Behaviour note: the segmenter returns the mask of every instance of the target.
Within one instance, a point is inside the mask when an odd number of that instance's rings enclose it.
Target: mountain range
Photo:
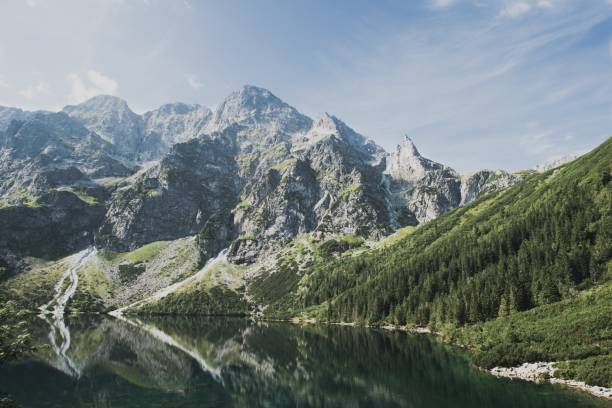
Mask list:
[[[214,111],[201,106],[181,103],[168,104],[139,116],[121,98],[101,95],[58,112],[27,112],[20,109],[0,107],[0,206],[0,224],[6,233],[0,243],[0,260],[12,274],[27,267],[26,257],[51,258],[68,254],[90,245],[120,251],[133,250],[147,243],[199,235],[203,263],[224,248],[230,248],[229,259],[236,263],[252,263],[265,254],[274,252],[301,234],[312,233],[321,238],[335,234],[353,234],[367,238],[381,238],[404,226],[421,224],[485,194],[514,185],[521,177],[501,170],[484,170],[464,177],[449,167],[423,157],[408,136],[390,154],[334,116],[326,113],[315,119],[307,117],[265,89],[247,85],[227,97]],[[82,217],[72,217],[78,207]]]

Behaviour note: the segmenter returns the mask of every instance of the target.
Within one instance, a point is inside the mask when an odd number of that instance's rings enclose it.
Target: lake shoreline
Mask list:
[[[586,384],[585,382],[572,379],[566,379],[554,377],[555,366],[556,362],[536,362],[534,363],[524,363],[516,367],[495,367],[491,369],[487,369],[483,367],[475,366],[477,369],[490,374],[496,377],[500,377],[512,379],[518,379],[538,383],[547,382],[551,384],[560,385],[579,391],[587,393],[596,397],[608,400],[612,400],[612,388]],[[357,327],[377,328],[390,331],[400,331],[412,334],[433,336],[439,338],[446,344],[457,347],[472,353],[470,349],[464,346],[453,344],[444,340],[441,332],[433,331],[429,327],[409,326],[401,326],[389,324],[379,325],[360,324],[353,322],[317,322],[315,318],[307,319],[294,318],[289,320],[272,320],[281,322],[283,321],[298,324],[326,324]],[[259,320],[269,320],[267,319],[256,319]]]
[[[566,379],[554,377],[555,362],[537,362],[533,363],[524,363],[515,367],[495,367],[491,369],[487,369],[483,367],[475,366],[474,367],[493,376],[514,379],[518,379],[538,383],[546,382],[553,384],[561,385],[572,389],[590,394],[596,397],[608,400],[612,400],[612,388],[586,384],[585,382],[572,379]],[[453,344],[444,340],[442,332],[434,331],[427,327],[411,326],[403,326],[387,324],[383,325],[360,324],[355,322],[320,322],[313,318],[306,319],[302,318],[284,319],[275,319],[255,318],[252,316],[246,315],[240,317],[249,318],[255,321],[274,322],[280,322],[296,324],[318,324],[344,326],[374,328],[390,331],[401,331],[407,333],[419,335],[429,335],[442,339],[443,342],[471,353],[470,349],[464,346]],[[104,312],[94,313],[86,312],[74,313],[68,314],[80,315],[87,314],[104,315],[115,318],[118,318],[110,312]],[[239,317],[237,316],[217,315],[217,317]],[[132,316],[137,316],[140,314],[136,313]]]
[[[514,379],[519,379],[537,383],[546,382],[553,384],[559,384],[594,395],[594,396],[607,399],[612,400],[612,388],[590,385],[586,384],[585,382],[554,377],[555,368],[556,362],[535,362],[533,363],[523,363],[522,365],[514,367],[495,367],[487,371],[496,377],[500,377]]]

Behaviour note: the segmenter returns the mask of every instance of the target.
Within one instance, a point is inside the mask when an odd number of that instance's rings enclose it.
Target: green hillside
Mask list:
[[[512,366],[529,361],[560,361],[558,375],[606,386],[612,385],[612,336],[610,332],[612,265],[612,183],[612,138],[593,151],[570,164],[543,174],[533,174],[523,182],[505,191],[487,196],[429,223],[390,245],[353,256],[330,255],[327,259],[317,261],[301,278],[295,290],[272,299],[266,310],[267,316],[276,318],[311,317],[325,321],[428,326],[444,333],[448,340],[474,350],[475,363],[487,367],[498,365]],[[258,287],[266,287],[266,282],[258,282]]]
[[[563,167],[543,174],[536,174],[511,189],[486,197],[427,224],[394,245],[349,258],[343,258],[317,263],[303,280],[299,291],[289,295],[295,305],[304,308],[325,304],[322,317],[336,321],[383,322],[434,326],[445,323],[465,324],[479,322],[572,297],[576,292],[608,281],[612,276],[611,256],[612,228],[612,187],[610,183],[612,162],[612,138],[594,151]]]
[[[524,362],[545,361],[559,361],[555,375],[563,378],[580,380],[593,385],[598,385],[612,388],[612,327],[610,323],[612,314],[612,284],[608,283],[592,289],[583,291],[574,297],[482,323],[460,327],[446,327],[443,334],[448,342],[468,347],[473,351],[474,363],[482,367],[490,368],[496,366],[517,366]]]

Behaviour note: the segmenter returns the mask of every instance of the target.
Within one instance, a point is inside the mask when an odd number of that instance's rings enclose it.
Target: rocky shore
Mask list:
[[[505,367],[495,367],[490,370],[490,373],[496,376],[514,379],[520,379],[535,382],[542,382],[546,381],[555,384],[561,384],[566,386],[584,391],[596,396],[605,398],[612,399],[612,388],[608,388],[599,386],[592,386],[580,381],[570,380],[554,377],[555,367],[555,362],[536,362],[534,363],[525,363],[520,366],[507,368]]]

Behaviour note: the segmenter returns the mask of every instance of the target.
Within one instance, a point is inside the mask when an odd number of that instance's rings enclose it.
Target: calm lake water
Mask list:
[[[36,336],[43,345],[31,358],[0,367],[0,392],[9,394],[23,407],[443,407],[552,407],[610,407],[608,402],[558,387],[495,378],[471,368],[463,355],[427,337],[370,329],[333,326],[302,326],[278,323],[255,323],[241,319],[211,318],[168,318],[119,320],[111,317],[70,317],[61,325],[41,320],[36,326]]]

